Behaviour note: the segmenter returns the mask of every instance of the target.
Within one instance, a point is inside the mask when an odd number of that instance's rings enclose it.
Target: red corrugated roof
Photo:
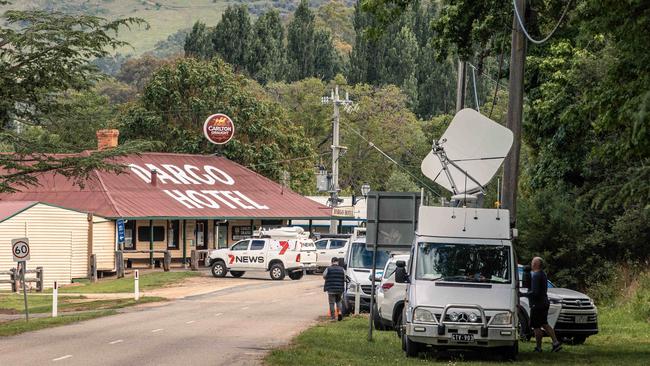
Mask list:
[[[0,201],[0,223],[20,212],[36,204],[38,202],[30,201]]]
[[[210,217],[231,218],[330,218],[329,209],[290,190],[246,168],[223,157],[164,153],[144,153],[139,156],[135,155],[118,158],[118,162],[131,166],[120,174],[95,171],[82,188],[74,185],[72,181],[60,175],[48,173],[38,175],[39,186],[24,188],[20,192],[0,195],[1,200],[39,201],[79,210],[91,212],[104,217],[144,218],[169,217],[206,218]],[[156,169],[158,178],[155,186],[149,182],[151,169]]]

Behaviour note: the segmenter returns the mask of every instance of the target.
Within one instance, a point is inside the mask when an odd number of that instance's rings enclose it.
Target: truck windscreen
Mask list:
[[[506,246],[471,244],[420,243],[417,245],[416,280],[436,280],[460,282],[511,283],[511,271],[510,248]]]
[[[353,243],[351,246],[351,253],[349,267],[354,268],[363,268],[367,269],[372,268],[372,264],[373,250],[367,250],[365,243]],[[378,250],[376,258],[376,269],[383,269],[390,256],[389,252],[382,250]]]

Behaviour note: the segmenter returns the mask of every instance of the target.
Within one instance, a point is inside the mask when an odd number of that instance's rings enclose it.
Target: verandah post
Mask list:
[[[182,267],[186,269],[186,259],[187,255],[186,248],[186,221],[182,219],[182,226],[183,224],[182,233]]]
[[[153,240],[154,240],[153,236],[154,236],[153,224],[153,220],[149,220],[149,229],[150,233],[149,248],[150,251],[149,256],[149,267],[152,268],[154,267],[154,252],[153,254],[154,247]]]

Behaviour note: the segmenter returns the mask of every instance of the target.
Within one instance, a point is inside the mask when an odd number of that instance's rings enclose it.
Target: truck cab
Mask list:
[[[429,345],[435,348],[448,349],[497,349],[509,359],[515,359],[518,352],[517,312],[518,300],[518,282],[516,262],[507,210],[493,209],[421,206],[419,210],[419,222],[411,252],[411,260],[407,268],[404,261],[397,261],[396,282],[407,283],[405,307],[402,319],[402,344],[407,357],[415,357]]]
[[[360,291],[360,309],[370,311],[370,299],[372,292],[372,281],[371,277],[373,258],[373,251],[366,248],[366,236],[361,237],[357,236],[352,238],[344,263],[347,277],[349,278],[349,282],[343,297],[344,307],[347,311],[354,309],[356,291]],[[386,263],[390,257],[390,252],[383,250],[378,250],[376,256],[376,276],[381,276]]]

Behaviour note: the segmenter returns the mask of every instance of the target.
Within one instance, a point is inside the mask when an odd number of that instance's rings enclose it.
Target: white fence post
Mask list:
[[[356,288],[355,297],[355,304],[354,313],[355,315],[359,315],[360,313],[360,294],[361,290],[360,288],[360,284],[357,284]]]
[[[58,315],[58,282],[54,281],[53,285],[52,302],[52,317],[57,317]]]
[[[140,271],[136,270],[134,272],[134,298],[137,302],[138,301],[140,296],[139,289],[139,272]]]

